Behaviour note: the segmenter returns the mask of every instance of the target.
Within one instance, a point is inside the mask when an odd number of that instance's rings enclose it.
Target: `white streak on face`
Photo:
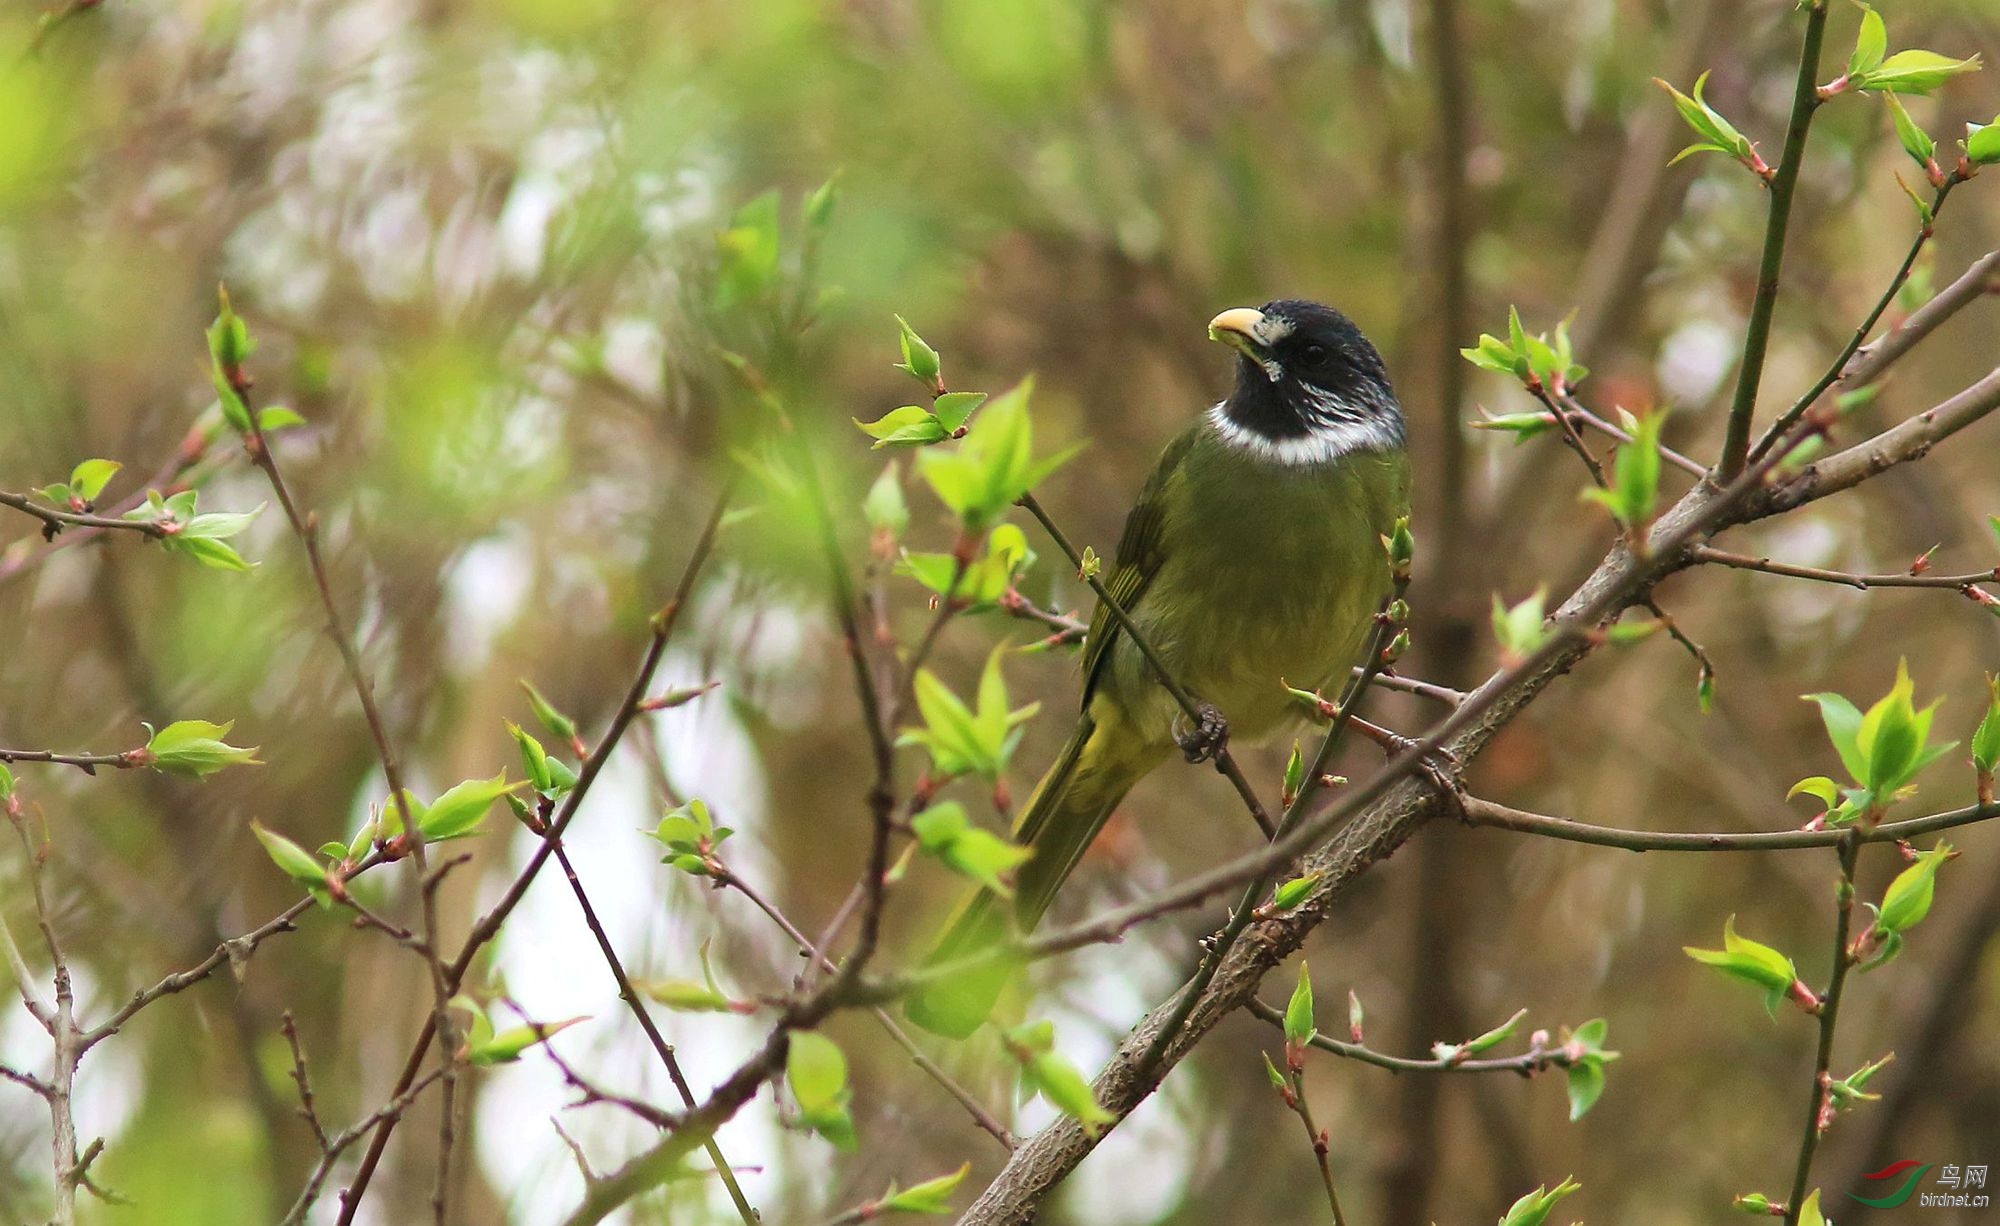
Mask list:
[[[1287,466],[1309,466],[1329,463],[1356,452],[1393,450],[1403,445],[1403,437],[1391,421],[1375,414],[1355,415],[1348,419],[1318,424],[1306,435],[1288,438],[1272,438],[1243,427],[1228,416],[1225,401],[1210,408],[1208,420],[1224,442],[1249,451],[1260,459]]]
[[[1291,335],[1295,326],[1290,319],[1263,313],[1251,330],[1252,339],[1267,353],[1279,343]],[[1265,357],[1259,364],[1270,381],[1277,384],[1284,376],[1284,370],[1274,357]]]

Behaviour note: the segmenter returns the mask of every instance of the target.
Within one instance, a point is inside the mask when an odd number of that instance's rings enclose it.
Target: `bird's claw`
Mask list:
[[[1174,738],[1188,763],[1198,763],[1217,759],[1226,747],[1229,731],[1227,721],[1220,709],[1206,701],[1197,704],[1198,721],[1191,727],[1184,716],[1176,719],[1173,730]]]

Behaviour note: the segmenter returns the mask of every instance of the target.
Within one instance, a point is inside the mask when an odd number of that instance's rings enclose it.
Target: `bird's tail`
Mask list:
[[[1033,849],[1034,855],[1018,872],[1011,918],[1005,900],[987,890],[975,890],[962,901],[925,963],[933,966],[967,957],[1004,942],[1016,928],[1024,934],[1035,927],[1078,862],[1130,788],[1160,760],[1165,750],[1129,747],[1134,738],[1118,735],[1118,714],[1112,710],[1097,718],[1088,712],[1022,809],[1013,833],[1016,841]],[[1001,959],[930,984],[909,999],[905,1012],[920,1027],[946,1037],[966,1038],[987,1019],[1017,967]]]

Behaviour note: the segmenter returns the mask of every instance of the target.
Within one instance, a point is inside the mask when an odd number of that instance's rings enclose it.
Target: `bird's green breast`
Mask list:
[[[1376,609],[1390,588],[1382,537],[1409,508],[1408,456],[1401,450],[1356,452],[1319,464],[1282,464],[1225,441],[1204,421],[1168,453],[1151,492],[1159,500],[1161,561],[1132,614],[1178,678],[1198,696],[1221,707],[1234,735],[1256,737],[1269,733],[1299,711],[1280,684],[1320,687],[1334,681],[1356,662]],[[1117,704],[1149,741],[1168,742],[1175,709],[1132,643],[1118,641],[1098,689],[1098,698]]]

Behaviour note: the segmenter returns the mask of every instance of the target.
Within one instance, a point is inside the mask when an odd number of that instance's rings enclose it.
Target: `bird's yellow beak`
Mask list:
[[[1255,362],[1262,364],[1268,359],[1268,351],[1260,338],[1265,317],[1261,311],[1251,308],[1234,308],[1216,315],[1208,325],[1208,337],[1229,346]]]

